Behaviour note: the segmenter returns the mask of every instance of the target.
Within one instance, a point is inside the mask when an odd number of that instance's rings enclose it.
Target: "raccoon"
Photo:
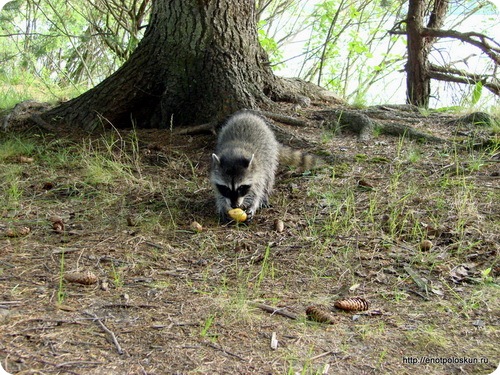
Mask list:
[[[281,145],[263,118],[250,112],[240,111],[230,117],[219,133],[215,153],[212,154],[212,166],[210,178],[215,194],[217,212],[222,219],[227,220],[227,211],[233,208],[243,208],[251,218],[260,207],[266,206],[274,185],[276,171],[280,161],[289,165],[293,165],[308,169],[314,165],[316,161],[314,157]]]

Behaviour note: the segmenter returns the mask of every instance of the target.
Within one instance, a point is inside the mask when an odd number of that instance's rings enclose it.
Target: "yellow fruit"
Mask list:
[[[234,220],[237,222],[242,222],[246,221],[247,217],[247,215],[245,211],[244,211],[240,208],[235,208],[228,211],[228,215]]]

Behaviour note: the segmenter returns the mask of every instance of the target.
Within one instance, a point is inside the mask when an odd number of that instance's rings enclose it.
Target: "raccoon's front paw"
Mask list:
[[[229,209],[225,211],[219,211],[218,213],[219,223],[222,224],[227,224],[233,220],[228,214]]]
[[[255,213],[256,212],[252,210],[248,210],[250,211],[247,211],[247,218],[246,222],[251,222],[249,221],[253,220]]]
[[[224,225],[230,223],[232,220],[227,214],[223,213],[224,214],[219,214],[219,223]]]

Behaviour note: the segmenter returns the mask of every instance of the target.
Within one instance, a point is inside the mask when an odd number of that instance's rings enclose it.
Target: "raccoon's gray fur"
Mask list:
[[[273,188],[277,168],[280,161],[286,164],[298,166],[304,169],[310,169],[316,162],[315,158],[300,151],[293,150],[278,143],[273,132],[262,118],[249,112],[241,111],[231,116],[219,133],[216,149],[212,156],[212,167],[210,179],[215,193],[216,207],[218,213],[222,218],[226,218],[227,211],[233,208],[239,207],[245,210],[251,218],[262,205],[267,205],[269,196]]]

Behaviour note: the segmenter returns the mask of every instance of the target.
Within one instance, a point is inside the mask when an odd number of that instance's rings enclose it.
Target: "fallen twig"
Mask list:
[[[185,127],[175,132],[176,134],[181,135],[186,135],[207,134],[215,134],[216,123],[212,122],[208,123],[189,127]]]
[[[118,354],[122,355],[124,352],[121,347],[114,333],[106,327],[100,318],[99,318],[94,314],[88,312],[84,312],[84,314],[93,318],[93,320],[97,322],[101,328],[109,337],[115,346],[117,350]]]
[[[335,355],[340,353],[341,352],[328,351],[323,353],[322,353],[313,357],[309,358],[309,361],[313,361],[317,359],[321,358],[328,355]]]
[[[290,319],[297,320],[299,316],[295,314],[290,312],[283,309],[275,308],[275,307],[260,303],[256,304],[254,304],[254,306],[259,308],[274,315],[274,314],[279,315],[286,317]]]
[[[240,356],[234,353],[228,351],[222,347],[220,346],[218,346],[210,342],[204,342],[204,344],[212,348],[220,351],[223,352],[223,353],[236,358],[244,362],[247,362],[247,360]]]
[[[102,306],[101,308],[105,309],[106,308],[134,308],[138,309],[143,308],[156,308],[160,307],[157,305],[141,304],[136,304],[120,303],[116,303],[114,304],[110,304]]]
[[[102,365],[103,363],[104,362],[92,361],[69,361],[71,362],[66,362],[60,363],[55,366],[56,368],[69,367],[85,367]]]
[[[278,122],[294,126],[298,126],[303,127],[307,125],[307,123],[303,120],[298,119],[293,117],[277,113],[267,111],[263,111],[251,110],[250,112],[256,113],[269,118]]]

